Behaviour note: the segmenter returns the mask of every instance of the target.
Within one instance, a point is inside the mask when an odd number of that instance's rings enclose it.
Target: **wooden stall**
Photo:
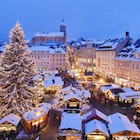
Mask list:
[[[14,135],[15,135],[19,132],[20,128],[21,117],[20,117],[13,113],[10,114],[6,116],[0,120],[0,132],[3,137],[10,135],[12,133]]]
[[[51,107],[52,106],[48,103],[42,103],[38,105],[38,107],[31,111],[27,112],[23,114],[23,124],[25,132],[28,133],[38,131],[42,128],[47,124],[49,115],[49,111]]]

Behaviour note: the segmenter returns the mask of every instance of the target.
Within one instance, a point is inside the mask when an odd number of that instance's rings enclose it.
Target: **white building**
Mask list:
[[[115,71],[114,64],[114,60],[117,55],[121,50],[124,46],[126,46],[129,40],[129,36],[124,37],[126,38],[120,39],[114,39],[110,40],[110,39],[106,41],[105,42],[104,44],[98,47],[98,49],[96,49],[96,73],[97,73],[105,78],[108,76],[112,76],[113,75],[114,77]]]

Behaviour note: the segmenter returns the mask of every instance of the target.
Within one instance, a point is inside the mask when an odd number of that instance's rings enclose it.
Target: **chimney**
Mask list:
[[[54,84],[55,83],[55,79],[52,79],[52,83]]]
[[[129,36],[129,32],[127,31],[126,33],[126,37]]]

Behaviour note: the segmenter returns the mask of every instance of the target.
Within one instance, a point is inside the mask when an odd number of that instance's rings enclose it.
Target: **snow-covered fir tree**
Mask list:
[[[84,87],[82,87],[78,88],[80,89],[73,87],[72,86],[72,85],[69,86],[62,89],[60,89],[56,92],[54,102],[52,105],[53,108],[63,108],[65,105],[65,101],[64,101],[66,96],[70,94],[74,94],[78,97],[82,99],[83,106],[84,105],[88,105],[89,103],[88,97],[85,96],[87,91],[89,94],[89,91],[82,88]]]
[[[10,32],[9,37],[9,43],[7,44],[5,49],[2,55],[0,63],[0,78],[1,76],[0,83],[0,118],[11,113],[14,113],[21,116],[25,111],[29,111],[30,110],[38,104],[38,95],[34,89],[34,83],[33,78],[36,74],[33,67],[33,62],[29,57],[30,52],[29,52],[26,39],[25,41],[24,38],[24,33],[18,21],[15,26]]]

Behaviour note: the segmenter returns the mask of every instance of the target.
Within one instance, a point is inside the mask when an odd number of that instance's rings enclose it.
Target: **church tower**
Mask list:
[[[63,18],[62,21],[60,25],[60,32],[63,32],[64,34],[63,40],[66,44],[66,25]]]

